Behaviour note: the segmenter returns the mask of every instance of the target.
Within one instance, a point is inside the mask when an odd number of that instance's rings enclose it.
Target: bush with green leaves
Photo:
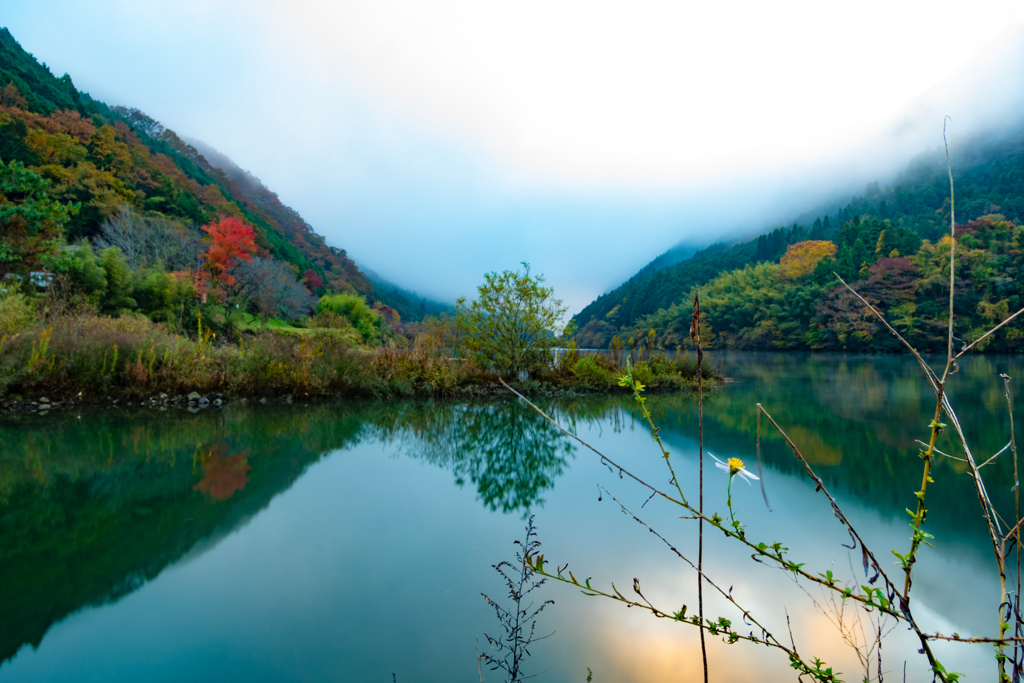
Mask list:
[[[26,296],[15,288],[10,286],[5,287],[0,284],[0,337],[21,331],[28,328],[34,321],[34,312],[31,304]]]
[[[168,323],[172,329],[179,330],[185,326],[187,321],[193,320],[200,305],[195,295],[195,290],[190,280],[178,277],[158,268],[148,268],[137,273],[133,295],[138,304],[139,309],[155,321]]]
[[[72,284],[84,294],[97,301],[105,295],[107,287],[107,278],[106,271],[100,264],[95,252],[87,240],[82,240],[70,253],[70,257],[67,262],[67,271]]]
[[[611,368],[609,362],[604,355],[593,355],[579,358],[572,364],[570,371],[575,378],[585,385],[599,387],[608,385],[616,381],[617,377]]]
[[[329,313],[346,319],[362,335],[364,342],[372,342],[378,339],[384,322],[383,317],[369,307],[360,295],[348,293],[341,293],[323,296],[317,304],[315,314],[319,316]]]
[[[485,275],[485,282],[477,288],[478,298],[470,303],[464,296],[457,301],[456,310],[460,344],[480,367],[493,369],[502,376],[515,376],[523,372],[546,371],[551,365],[553,348],[557,345],[556,335],[561,330],[560,323],[567,309],[560,300],[554,298],[552,288],[543,286],[545,280],[542,275],[531,276],[529,264],[523,262],[524,272],[512,271],[492,272]]]
[[[126,259],[118,247],[110,247],[103,250],[100,256],[100,264],[106,275],[106,290],[101,300],[101,306],[102,310],[116,313],[125,310],[137,309],[138,305],[132,296],[134,289],[133,274]]]

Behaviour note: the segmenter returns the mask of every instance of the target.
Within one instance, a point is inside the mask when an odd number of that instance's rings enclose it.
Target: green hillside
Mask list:
[[[61,244],[76,244],[85,238],[95,245],[104,238],[104,225],[127,209],[143,219],[174,226],[173,232],[202,238],[199,227],[229,216],[242,220],[255,231],[256,255],[288,265],[296,282],[301,279],[314,293],[349,292],[360,294],[372,305],[376,302],[400,310],[403,319],[417,319],[422,306],[388,287],[379,292],[343,249],[328,246],[324,238],[260,182],[214,151],[210,156],[137,109],[109,106],[77,91],[68,75],[58,78],[21,48],[7,29],[0,29],[0,158],[6,174],[0,198],[2,230],[0,246],[0,278],[10,274],[20,277],[33,270],[61,271]]]
[[[731,348],[786,349],[879,350],[891,347],[891,338],[839,289],[834,270],[898,320],[904,332],[925,349],[943,346],[942,300],[948,296],[948,272],[950,199],[944,152],[933,150],[920,155],[886,188],[874,183],[835,213],[820,212],[810,223],[775,229],[750,241],[714,245],[677,264],[656,270],[645,269],[616,289],[595,300],[576,316],[577,340],[583,346],[606,348],[617,337],[625,342],[655,333],[656,343],[667,349],[686,344],[693,293],[701,291],[708,330],[718,346]],[[958,271],[958,335],[966,338],[1019,309],[1024,196],[1024,135],[1017,134],[1001,140],[980,135],[957,147],[955,159]],[[1012,325],[989,343],[989,350],[1022,349],[1020,332]],[[797,274],[782,263],[805,257],[808,243],[831,243]]]

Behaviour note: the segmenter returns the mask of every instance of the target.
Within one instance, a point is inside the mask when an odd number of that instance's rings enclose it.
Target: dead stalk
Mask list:
[[[699,295],[695,293],[693,304],[693,316],[690,333],[691,339],[696,343],[697,357],[698,419],[699,468],[698,535],[698,571],[697,575],[699,615],[702,621],[704,617],[703,606],[703,500],[704,496],[703,457],[703,422],[702,367],[703,354],[701,345]],[[700,635],[704,683],[708,683],[708,669],[705,636],[704,630],[701,628]]]

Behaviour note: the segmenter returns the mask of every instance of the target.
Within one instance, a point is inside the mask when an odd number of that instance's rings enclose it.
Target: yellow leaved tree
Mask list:
[[[826,257],[833,257],[837,252],[837,247],[832,241],[818,240],[807,240],[790,245],[780,261],[782,279],[789,279],[798,278],[813,272],[820,261]]]

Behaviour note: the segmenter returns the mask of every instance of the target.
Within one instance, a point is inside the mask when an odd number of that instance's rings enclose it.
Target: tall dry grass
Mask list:
[[[207,328],[194,339],[176,334],[142,316],[128,315],[116,318],[87,314],[52,317],[25,330],[7,334],[0,345],[0,398],[46,395],[61,398],[81,395],[85,399],[109,396],[144,397],[153,395],[216,391],[238,396],[295,394],[313,397],[341,396],[448,395],[469,375],[463,365],[440,354],[423,351],[385,349],[369,351],[352,347],[346,339],[328,330],[313,330],[301,336],[268,331],[242,335],[237,344],[225,341]]]

